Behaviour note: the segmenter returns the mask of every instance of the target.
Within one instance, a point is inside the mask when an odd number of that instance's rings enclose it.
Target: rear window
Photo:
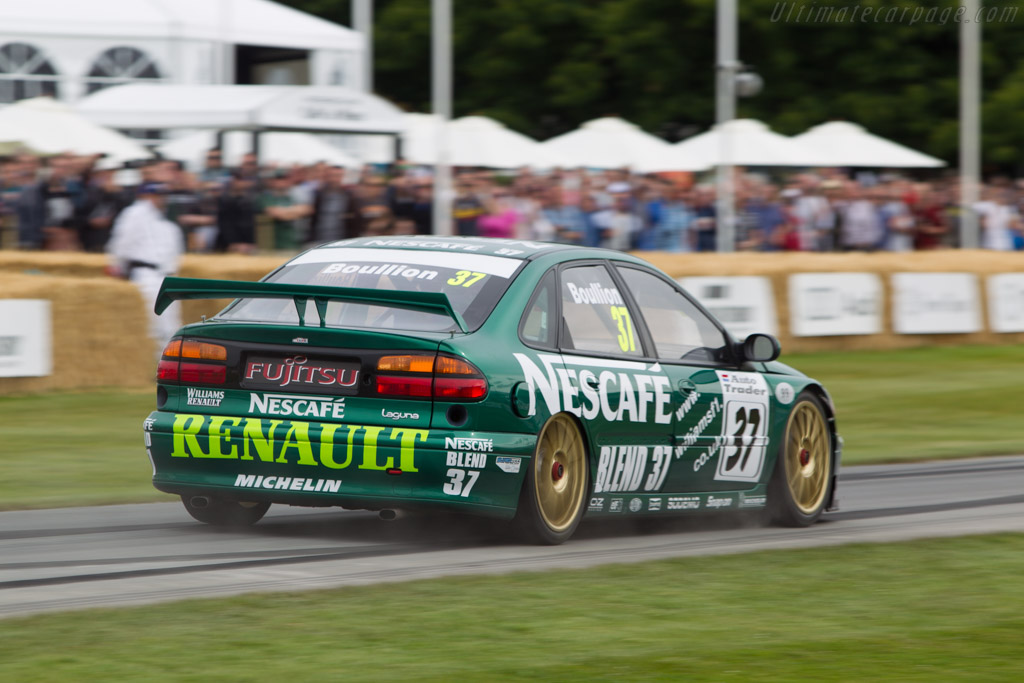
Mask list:
[[[463,316],[469,330],[475,330],[485,321],[523,263],[519,260],[478,254],[348,248],[325,248],[306,252],[266,278],[266,282],[374,289],[397,291],[445,293],[457,312]],[[390,306],[340,302],[328,302],[326,325],[332,327],[416,331],[448,331],[459,329],[447,315],[407,310]],[[298,316],[293,301],[285,299],[242,299],[228,307],[218,318],[223,320],[297,324]],[[305,316],[306,325],[319,325],[319,317],[311,300],[307,305]]]

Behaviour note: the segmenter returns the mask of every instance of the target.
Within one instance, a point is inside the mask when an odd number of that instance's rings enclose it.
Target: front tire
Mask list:
[[[797,399],[788,419],[785,436],[768,489],[768,505],[772,521],[783,526],[802,527],[815,523],[822,516],[828,497],[828,491],[833,476],[832,437],[821,401],[813,393],[803,392]]]
[[[529,541],[549,545],[561,544],[572,536],[584,514],[586,494],[589,489],[589,471],[583,437],[575,421],[568,414],[562,413],[552,417],[542,428],[520,497],[516,518],[520,533]]]
[[[261,503],[241,502],[231,501],[213,497],[198,497],[182,494],[181,499],[185,508],[192,517],[198,521],[214,526],[237,528],[251,526],[260,520],[267,512],[271,504],[267,502]],[[206,504],[196,504],[205,499]]]

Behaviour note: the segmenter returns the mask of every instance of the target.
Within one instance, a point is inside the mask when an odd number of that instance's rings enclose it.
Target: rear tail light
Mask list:
[[[379,395],[424,398],[446,401],[472,401],[484,398],[488,390],[487,381],[476,367],[465,360],[451,356],[395,355],[382,357],[377,364],[376,388]]]
[[[216,363],[217,361],[226,362],[227,356],[226,348],[220,345],[192,340],[173,339],[165,346],[157,371],[157,380],[165,382],[179,382],[197,384],[224,384],[226,380],[226,365]],[[194,360],[215,362],[193,362]]]

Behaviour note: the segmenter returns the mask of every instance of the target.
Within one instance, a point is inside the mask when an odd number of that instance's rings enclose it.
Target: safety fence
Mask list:
[[[783,353],[906,348],[934,345],[981,344],[1018,344],[1024,341],[1024,254],[977,251],[939,251],[904,254],[811,254],[799,253],[683,254],[645,253],[639,254],[681,282],[739,338],[757,330],[777,335],[782,343]],[[0,251],[0,394],[108,386],[152,387],[154,348],[147,336],[147,315],[137,290],[129,283],[103,275],[103,255]],[[256,256],[220,256],[190,255],[183,260],[181,277],[256,280],[286,261],[287,254]],[[190,322],[217,313],[228,301],[182,301],[183,321]],[[13,376],[27,368],[38,376]]]

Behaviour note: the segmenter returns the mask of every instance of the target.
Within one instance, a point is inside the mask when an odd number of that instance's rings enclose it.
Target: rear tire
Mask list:
[[[522,536],[530,542],[554,546],[563,543],[573,535],[585,511],[585,501],[589,486],[589,470],[583,436],[574,420],[568,414],[562,413],[552,417],[542,428],[520,497],[515,521]]]
[[[805,391],[798,396],[787,422],[786,432],[768,488],[768,511],[772,521],[783,526],[804,527],[813,524],[821,517],[828,499],[828,491],[833,478],[832,437],[821,401],[816,395]]]
[[[213,526],[237,528],[251,526],[260,520],[266,513],[271,505],[269,502],[259,503],[229,501],[223,499],[211,497],[205,497],[208,502],[204,507],[192,504],[193,495],[181,495],[182,503],[190,515],[196,520]]]

